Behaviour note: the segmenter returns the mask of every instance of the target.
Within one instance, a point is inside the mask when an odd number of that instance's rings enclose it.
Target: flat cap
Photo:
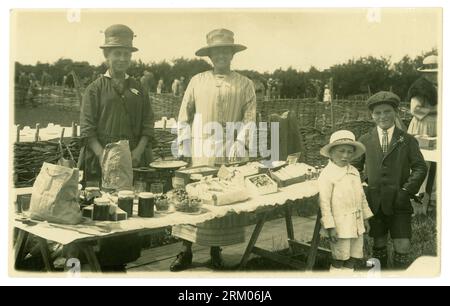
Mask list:
[[[400,103],[400,98],[395,94],[391,92],[387,91],[380,91],[370,97],[367,101],[367,106],[371,111],[376,105],[383,104],[388,104],[393,106],[394,108],[398,108],[398,107]]]

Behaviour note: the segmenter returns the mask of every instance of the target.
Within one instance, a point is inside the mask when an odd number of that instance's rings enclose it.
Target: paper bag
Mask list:
[[[30,215],[32,219],[43,220],[56,223],[71,224],[76,224],[81,222],[81,216],[80,207],[78,203],[78,187],[79,173],[78,169],[47,163],[44,162],[40,172],[35,181],[33,187],[30,205]]]

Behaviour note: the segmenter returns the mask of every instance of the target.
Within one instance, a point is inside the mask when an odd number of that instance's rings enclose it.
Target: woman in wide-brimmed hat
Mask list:
[[[99,161],[102,155],[106,144],[128,139],[134,167],[147,166],[151,161],[151,150],[149,141],[153,134],[153,115],[148,95],[142,88],[141,83],[127,75],[127,70],[130,66],[132,53],[139,50],[133,44],[134,33],[127,25],[116,24],[109,27],[105,31],[105,42],[101,46],[108,68],[105,74],[91,83],[87,88],[84,94],[81,109],[80,121],[81,125],[81,136],[85,144],[82,150],[79,160],[79,166],[84,172],[86,181],[101,181],[101,173]],[[102,265],[116,265],[135,260],[140,254],[139,240],[137,236],[131,235],[123,238],[114,238],[110,241],[105,239],[99,254]]]
[[[179,128],[178,139],[181,143],[179,150],[179,155],[192,156],[192,165],[215,165],[215,163],[225,163],[231,160],[235,160],[236,155],[245,156],[235,153],[244,151],[244,147],[248,145],[248,138],[242,137],[237,139],[231,138],[228,142],[206,133],[200,133],[192,135],[189,131],[204,131],[203,127],[210,124],[226,126],[227,122],[240,122],[243,126],[256,121],[256,98],[254,86],[251,80],[231,70],[231,62],[235,54],[247,48],[234,42],[234,33],[226,29],[215,29],[206,35],[207,45],[197,50],[195,54],[199,56],[208,56],[213,64],[213,70],[197,74],[190,81],[185,91],[178,118]],[[172,234],[184,239],[183,244],[183,249],[171,266],[171,271],[178,271],[188,268],[192,262],[192,242],[211,247],[211,263],[213,268],[221,268],[223,264],[220,246],[243,242],[245,237],[244,227],[237,218],[230,216],[195,226],[174,226]],[[191,145],[184,145],[185,141]]]
[[[434,137],[437,133],[437,102],[438,98],[437,89],[438,59],[436,55],[430,55],[423,60],[422,66],[417,69],[422,75],[422,77],[415,81],[408,90],[408,96],[407,100],[411,103],[410,109],[413,117],[408,128],[408,133],[412,135],[426,135]]]

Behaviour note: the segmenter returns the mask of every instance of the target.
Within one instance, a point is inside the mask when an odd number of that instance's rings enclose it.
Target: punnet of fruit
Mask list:
[[[155,199],[155,204],[157,211],[166,211],[168,210],[170,205],[169,200],[167,196],[168,195],[162,194],[164,195],[157,196]]]
[[[182,189],[176,189],[167,193],[168,198],[170,203],[174,206],[175,210],[182,212],[187,212],[191,213],[193,212],[197,212],[200,210],[202,202],[200,201],[202,200],[197,197],[193,197],[188,195],[186,191]]]

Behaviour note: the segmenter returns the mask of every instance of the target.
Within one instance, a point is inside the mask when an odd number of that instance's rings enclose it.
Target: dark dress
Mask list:
[[[142,136],[149,136],[149,144],[141,157],[140,166],[147,166],[151,159],[151,150],[150,146],[153,135],[153,129],[154,119],[148,95],[144,94],[140,83],[129,76],[125,81],[125,86],[123,92],[114,87],[112,80],[107,73],[90,84],[87,88],[82,101],[80,120],[81,128],[81,136],[84,142],[79,159],[79,168],[84,170],[86,180],[100,177],[101,171],[97,157],[87,146],[87,139],[96,136],[103,148],[106,144],[122,140],[129,140],[130,150],[134,150]],[[101,266],[111,266],[120,265],[135,260],[140,256],[141,242],[138,234],[130,234],[115,238],[108,238],[100,240],[100,250],[97,255]]]

